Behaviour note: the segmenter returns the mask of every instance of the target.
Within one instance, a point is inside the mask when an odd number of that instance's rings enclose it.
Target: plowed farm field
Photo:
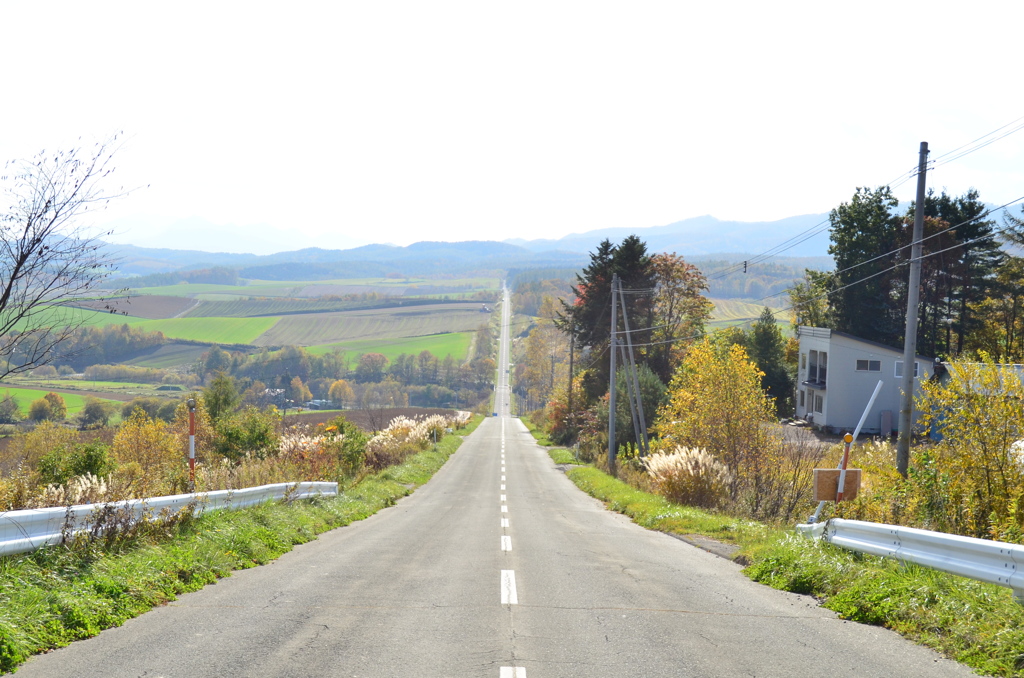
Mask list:
[[[489,314],[481,312],[481,304],[468,302],[429,305],[423,306],[286,316],[279,319],[274,326],[262,334],[254,343],[261,346],[278,346],[289,345],[312,346],[362,339],[387,339],[474,331],[489,320]]]

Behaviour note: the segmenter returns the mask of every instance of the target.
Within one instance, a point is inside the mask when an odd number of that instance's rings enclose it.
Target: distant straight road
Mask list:
[[[882,629],[839,620],[808,597],[775,591],[744,578],[739,566],[660,533],[646,531],[577,490],[534,442],[520,422],[507,416],[507,382],[496,387],[496,417],[488,417],[428,485],[371,518],[331,532],[265,566],[244,571],[91,639],[31,660],[17,675],[33,678],[136,676],[159,677],[471,677],[503,678],[685,676],[973,676],[969,670]]]

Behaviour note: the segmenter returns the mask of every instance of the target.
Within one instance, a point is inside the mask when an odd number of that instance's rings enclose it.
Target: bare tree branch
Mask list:
[[[0,218],[0,378],[56,361],[62,357],[61,344],[86,321],[89,312],[78,307],[85,302],[103,300],[117,295],[121,291],[101,290],[100,286],[112,273],[117,263],[105,250],[102,242],[87,234],[79,220],[90,209],[103,208],[111,199],[126,196],[128,191],[107,192],[101,185],[114,171],[112,160],[119,140],[116,136],[89,149],[76,148],[54,153],[42,152],[30,160],[7,162],[1,180],[5,202]]]

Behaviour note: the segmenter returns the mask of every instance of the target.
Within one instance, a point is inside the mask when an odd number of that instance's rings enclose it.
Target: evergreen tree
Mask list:
[[[562,309],[558,316],[558,325],[562,330],[575,335],[576,345],[581,350],[589,349],[592,354],[606,351],[610,344],[611,324],[611,294],[613,275],[618,275],[626,292],[631,328],[638,331],[631,333],[634,344],[649,343],[651,335],[649,328],[653,326],[655,270],[645,244],[638,236],[630,235],[617,247],[606,239],[600,243],[596,252],[591,253],[591,263],[578,275],[574,290],[577,298],[573,304],[562,303]],[[593,402],[608,389],[609,366],[607,360],[595,360],[592,368],[585,373],[584,390],[587,401]],[[639,350],[636,357],[639,362],[646,363],[645,351]],[[617,314],[622,328],[621,305]]]
[[[776,411],[779,416],[788,416],[792,410],[794,382],[790,367],[786,362],[786,341],[771,310],[765,306],[758,320],[752,327],[747,339],[749,355],[762,373],[761,380],[762,386],[774,401]]]
[[[972,189],[955,199],[944,191],[938,196],[929,190],[924,207],[926,229],[923,247],[921,305],[919,312],[918,347],[929,355],[958,354],[964,349],[964,337],[971,334],[981,325],[971,311],[971,306],[987,298],[994,290],[997,271],[1004,257],[994,231],[995,221],[983,218],[987,211],[976,190]],[[912,223],[915,207],[912,203],[905,220],[908,224]],[[901,244],[910,244],[911,235],[909,226]],[[900,259],[909,260],[909,248],[901,251]]]
[[[898,248],[902,232],[902,220],[893,212],[899,203],[888,186],[875,189],[858,188],[850,202],[842,204],[830,213],[832,243],[828,251],[834,258],[836,267],[830,299],[832,328],[865,339],[896,347],[902,346],[905,312],[897,307],[895,286],[899,269],[890,270],[893,264],[893,256],[875,258]]]

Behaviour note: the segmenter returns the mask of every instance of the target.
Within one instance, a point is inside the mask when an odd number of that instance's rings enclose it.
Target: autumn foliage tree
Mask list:
[[[784,494],[776,469],[781,468],[781,448],[777,436],[769,425],[774,421],[774,408],[761,383],[761,373],[741,345],[729,343],[716,343],[706,339],[690,347],[669,387],[667,404],[660,410],[654,428],[658,435],[670,445],[703,449],[728,468],[731,475],[729,491],[731,500],[753,516],[770,516],[777,513]]]
[[[708,284],[705,276],[698,268],[674,253],[659,253],[651,258],[655,282],[654,303],[654,328],[652,338],[653,345],[649,351],[648,364],[665,384],[671,379],[674,369],[681,359],[686,346],[704,335],[705,325],[711,317],[713,305],[704,295],[708,290]]]

